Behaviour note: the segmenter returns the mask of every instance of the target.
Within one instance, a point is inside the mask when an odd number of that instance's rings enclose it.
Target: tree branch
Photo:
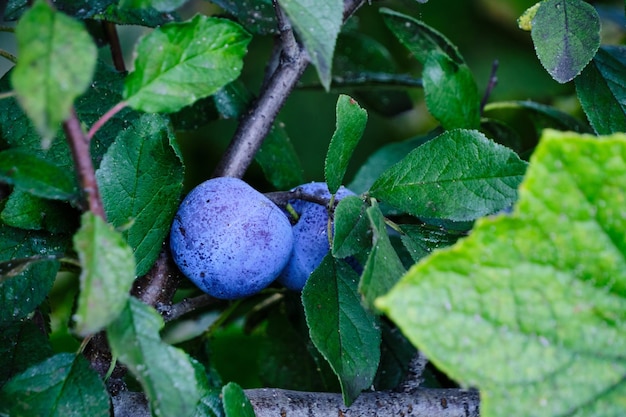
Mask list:
[[[476,390],[450,389],[421,389],[412,394],[388,392],[369,392],[361,394],[349,408],[344,405],[341,394],[335,393],[302,392],[278,389],[249,389],[244,391],[252,405],[257,417],[325,417],[329,416],[354,417],[398,416],[413,417],[479,417],[479,395]],[[149,406],[143,393],[123,391],[112,398],[115,417],[151,417]]]
[[[246,115],[242,118],[236,131],[224,155],[214,171],[213,176],[225,176],[241,178],[249,166],[271,128],[275,119],[286,100],[309,63],[309,58],[303,46],[298,44],[287,18],[280,7],[276,8],[280,34],[279,38],[282,48],[280,62],[269,78],[260,95]],[[365,0],[347,0],[344,4],[344,21],[348,18],[363,4]]]
[[[387,392],[363,392],[349,408],[344,405],[341,394],[329,393],[303,392],[277,389],[250,389],[244,391],[252,404],[257,417],[269,417],[280,416],[289,417],[312,416],[373,417],[382,415],[393,416],[418,417],[479,417],[479,396],[476,390],[451,389],[419,389],[414,394]]]
[[[251,163],[255,155],[272,126],[277,115],[294,87],[309,63],[309,59],[304,48],[296,43],[293,33],[290,29],[285,32],[281,32],[282,51],[279,65],[272,74],[257,100],[253,103],[252,107],[240,122],[233,138],[213,174],[215,176],[224,176],[241,178]]]

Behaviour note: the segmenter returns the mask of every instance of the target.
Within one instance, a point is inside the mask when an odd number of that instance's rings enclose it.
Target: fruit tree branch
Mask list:
[[[244,391],[252,405],[257,417],[298,417],[302,416],[313,417],[341,416],[346,417],[402,416],[409,417],[479,417],[479,393],[475,390],[451,389],[420,389],[411,394],[390,392],[369,392],[361,394],[349,408],[344,405],[341,394],[335,393],[302,392],[279,389],[249,389]],[[150,417],[150,412],[144,394],[125,391],[113,398],[114,416],[119,417]]]
[[[241,178],[251,163],[256,153],[273,125],[274,121],[283,105],[309,63],[309,57],[303,46],[296,41],[293,31],[284,13],[275,3],[280,34],[279,39],[282,49],[279,64],[265,84],[261,94],[241,120],[233,137],[221,160],[218,164],[213,174],[215,176],[225,176]],[[347,0],[344,4],[344,20],[348,18],[363,4],[365,0]]]
[[[412,394],[388,392],[369,392],[361,394],[349,408],[344,405],[341,394],[312,392],[304,392],[276,389],[251,389],[244,391],[252,404],[257,417],[284,416],[312,416],[373,417],[383,415],[413,417],[479,417],[479,396],[476,390],[451,389],[421,389]]]

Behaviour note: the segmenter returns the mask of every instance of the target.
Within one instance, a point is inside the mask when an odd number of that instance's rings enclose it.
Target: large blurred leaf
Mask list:
[[[370,387],[376,372],[380,356],[381,332],[372,313],[363,308],[357,289],[359,275],[345,262],[334,259],[331,255],[327,255],[319,266],[310,276],[303,290],[302,299],[312,341],[329,363],[339,378],[345,404],[350,405],[362,391]]]
[[[49,142],[55,135],[61,122],[69,116],[71,107],[76,97],[83,93],[90,83],[96,66],[97,50],[90,36],[80,23],[56,11],[45,1],[39,0],[33,6],[20,20],[16,28],[16,38],[18,43],[19,59],[12,76],[12,84],[17,93],[20,103],[32,120],[38,131],[44,139],[44,147],[49,146]]]
[[[532,21],[531,33],[537,56],[544,67],[557,82],[564,83],[573,79],[581,72],[594,56],[600,44],[600,18],[593,6],[581,0],[544,0],[540,5]]]
[[[359,290],[368,306],[373,306],[374,300],[378,297],[387,293],[391,288],[406,271],[392,244],[387,233],[387,227],[382,213],[377,205],[373,205],[367,209],[367,215],[371,224],[372,236],[372,248],[360,280],[359,286]]]
[[[608,134],[618,132],[626,132],[626,87],[623,82],[626,71],[626,48],[619,46],[603,46],[598,51],[591,62],[576,79],[576,90],[582,107],[595,131],[599,134]]]
[[[624,409],[626,364],[623,353],[626,347],[626,218],[623,214],[626,197],[626,135],[601,138],[547,130],[532,158],[526,178],[520,189],[520,200],[512,215],[480,219],[470,235],[450,248],[438,251],[412,268],[392,291],[377,303],[438,368],[465,385],[478,387],[481,391],[481,414],[487,417],[511,415],[555,416],[621,416]]]
[[[126,79],[123,95],[129,106],[147,112],[174,112],[216,92],[221,87],[238,77],[243,65],[242,60],[251,36],[235,23],[227,20],[198,15],[191,20],[181,23],[169,23],[156,29],[139,42],[136,52],[135,69]]]
[[[300,161],[282,123],[277,120],[263,142],[260,149],[255,155],[255,160],[261,167],[267,179],[278,189],[289,189],[305,182]],[[220,89],[213,97],[218,111],[222,117],[236,119],[243,115],[255,98],[240,81],[235,81]]]
[[[27,192],[36,196],[49,199],[71,201],[76,199],[76,189],[73,177],[66,171],[56,165],[23,150],[10,149],[0,152],[0,182],[11,184],[22,191]]]
[[[411,152],[402,160],[383,173],[372,186],[369,192],[370,195],[407,213],[420,217],[466,221],[497,212],[513,204],[517,197],[517,188],[521,181],[527,165],[511,150],[493,142],[477,131],[459,129],[446,132]]]
[[[165,344],[160,338],[159,333],[164,324],[162,317],[152,308],[131,297],[119,318],[108,327],[107,335],[113,353],[133,374],[141,384],[148,398],[153,415],[174,416],[183,416],[192,415],[198,404],[202,395],[194,367],[189,356],[181,350]]]
[[[123,229],[122,234],[134,251],[137,264],[137,276],[144,275],[151,267],[161,250],[163,241],[168,233],[175,212],[179,205],[184,172],[181,158],[174,144],[173,134],[168,127],[166,119],[158,115],[148,114],[138,119],[128,128],[120,132],[117,139],[110,147],[96,173],[97,180],[108,220],[115,226]]]
[[[22,372],[32,365],[42,361],[53,354],[47,335],[37,326],[30,321],[18,321],[0,329],[0,387],[14,375]]]
[[[33,311],[36,307],[42,303],[50,291],[59,268],[59,263],[55,259],[62,256],[67,246],[67,241],[61,237],[53,237],[48,234],[11,228],[5,225],[0,225],[0,261],[2,265],[0,280],[0,327],[10,322],[21,319]],[[25,262],[18,262],[21,258]]]
[[[130,248],[124,240],[119,232],[115,231],[112,226],[90,212],[86,212],[82,217],[82,224],[80,229],[74,236],[74,245],[79,257],[82,269],[80,277],[81,289],[77,303],[77,309],[74,316],[76,333],[84,336],[98,332],[118,316],[126,304],[135,275],[135,262]]]
[[[336,129],[331,139],[325,161],[325,177],[330,193],[335,194],[343,182],[343,179],[354,150],[361,138],[366,126],[367,120],[367,112],[359,106],[355,100],[346,95],[340,95],[337,101],[336,108]]]
[[[321,82],[326,90],[330,88],[332,69],[332,60],[337,39],[342,25],[344,6],[343,1],[339,0],[278,0],[280,7],[284,10],[300,38],[308,53],[312,63],[315,67]]]
[[[20,416],[77,416],[106,417],[110,416],[109,407],[109,397],[104,384],[82,355],[77,356],[67,353],[61,353],[31,367],[8,382],[0,392],[0,408],[11,415]]]

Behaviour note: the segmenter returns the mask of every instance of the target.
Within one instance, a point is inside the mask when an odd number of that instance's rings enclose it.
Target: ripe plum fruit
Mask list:
[[[318,267],[325,255],[329,252],[328,231],[328,212],[326,206],[300,199],[296,199],[289,202],[299,216],[297,223],[293,227],[294,244],[292,253],[287,265],[280,275],[277,281],[289,289],[297,291],[302,290],[309,276]],[[325,182],[312,182],[300,186],[303,192],[327,199],[332,197]],[[343,198],[355,194],[344,187],[340,187],[334,200],[338,202]]]
[[[219,299],[238,299],[254,294],[271,284],[285,267],[293,247],[293,235],[291,225],[286,215],[281,209],[260,193],[241,180],[234,178],[221,177],[208,180],[194,188],[181,203],[171,228],[170,243],[172,255],[181,272],[205,292]]]

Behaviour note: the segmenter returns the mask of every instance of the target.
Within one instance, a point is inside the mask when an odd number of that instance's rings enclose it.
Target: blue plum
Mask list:
[[[328,212],[325,206],[313,202],[302,200],[293,200],[289,202],[299,216],[298,222],[293,227],[294,244],[290,259],[277,281],[289,289],[299,291],[303,288],[309,276],[319,265],[329,250],[328,233]],[[331,195],[325,182],[313,182],[299,186],[305,193],[328,199]],[[356,194],[342,186],[337,192],[336,202],[347,196]]]
[[[194,188],[181,203],[171,228],[170,243],[172,255],[181,272],[205,292],[219,299],[238,299],[257,293],[273,282],[287,263],[293,246],[293,235],[291,225],[287,217],[281,209],[260,193],[241,180],[234,178],[221,177],[208,180]]]

